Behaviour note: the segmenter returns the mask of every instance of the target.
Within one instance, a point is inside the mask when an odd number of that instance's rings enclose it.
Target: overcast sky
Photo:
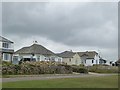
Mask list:
[[[101,55],[103,58],[111,61],[113,60],[117,60],[118,56],[118,8],[117,3],[100,2],[99,3],[91,2],[67,3],[63,2],[59,3],[51,2],[31,3],[27,2],[19,3],[21,2],[12,3],[8,3],[8,2],[2,4],[2,35],[7,38],[13,41],[14,45],[15,51],[21,48],[22,47],[32,45],[34,40],[38,41],[38,43],[42,45],[56,53],[62,52],[66,50],[81,51],[93,50],[97,51],[99,50]]]

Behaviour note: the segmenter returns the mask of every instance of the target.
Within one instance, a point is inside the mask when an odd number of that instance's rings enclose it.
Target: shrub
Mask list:
[[[72,73],[73,71],[71,66],[69,65],[61,65],[65,67],[65,71],[68,73]]]
[[[11,62],[3,61],[2,60],[2,65],[7,65],[5,66],[12,65],[12,63]]]
[[[82,67],[86,66],[83,64],[78,65],[81,67]]]
[[[78,71],[80,73],[88,73],[88,70],[85,68],[79,68]]]
[[[88,69],[84,67],[74,66],[72,66],[72,68],[73,72],[82,73],[88,73]]]
[[[41,61],[43,62],[25,62],[18,65],[11,64],[5,63],[3,64],[2,73],[4,75],[15,75],[19,74],[23,75],[38,74],[65,74],[72,73],[72,68],[68,65],[58,64],[55,62],[47,62]]]

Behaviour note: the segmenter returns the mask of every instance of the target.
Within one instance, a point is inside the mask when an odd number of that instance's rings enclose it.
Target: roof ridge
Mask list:
[[[30,53],[39,54],[45,54],[54,55],[56,53],[54,53],[45,47],[39,44],[32,44],[31,46],[25,47],[22,48],[16,51],[16,53],[19,53],[17,54],[21,53],[25,53],[32,54]]]

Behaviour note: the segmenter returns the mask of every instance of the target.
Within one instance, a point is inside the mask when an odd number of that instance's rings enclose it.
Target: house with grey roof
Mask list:
[[[78,65],[82,64],[86,66],[91,66],[95,64],[104,64],[103,60],[102,62],[103,59],[101,59],[98,53],[94,51],[79,52],[66,51],[64,52],[63,52],[59,54],[58,55],[63,58],[63,62],[64,62],[69,65]]]
[[[86,66],[91,66],[95,64],[100,64],[100,58],[99,54],[95,51],[87,51],[85,52],[77,52],[79,55],[81,59],[82,64],[84,64]]]
[[[67,64],[70,65],[80,65],[81,63],[80,57],[79,57],[78,53],[70,51],[65,51],[56,55],[58,55],[58,56],[62,57],[62,61]]]
[[[41,45],[34,43],[33,45],[26,47],[24,47],[16,51],[14,55],[13,61],[14,63],[18,63],[18,61],[51,61],[62,62],[62,58],[58,56],[54,53]]]
[[[0,37],[0,59],[2,59],[4,61],[12,61],[12,57],[14,52],[14,42],[11,41],[1,36]]]

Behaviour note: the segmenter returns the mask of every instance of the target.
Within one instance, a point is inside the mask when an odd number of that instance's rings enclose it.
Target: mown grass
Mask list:
[[[106,76],[102,77],[104,76],[94,77],[89,77],[73,78],[59,79],[45,80],[39,80],[27,81],[23,81],[11,82],[3,83],[3,88],[118,88],[118,77],[117,75],[114,75],[110,76]]]

